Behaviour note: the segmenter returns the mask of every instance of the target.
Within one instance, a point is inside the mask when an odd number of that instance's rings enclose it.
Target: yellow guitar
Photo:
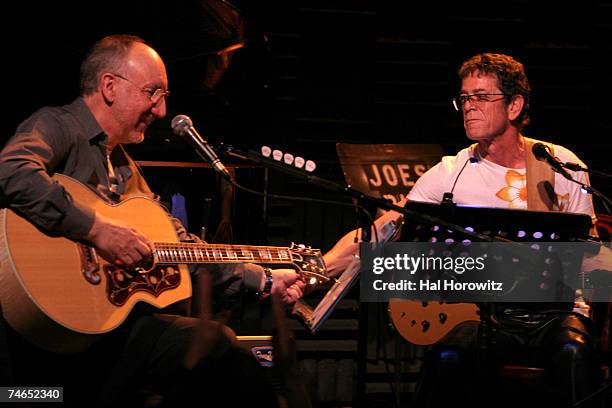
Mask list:
[[[480,321],[479,308],[474,303],[449,303],[436,301],[426,302],[396,299],[390,301],[388,309],[392,323],[401,336],[411,343],[419,345],[429,345],[438,342],[456,326],[465,321]],[[582,266],[582,276],[596,269],[612,271],[612,251],[608,247],[593,243],[601,250],[595,255],[585,256]]]
[[[393,324],[396,329],[404,339],[414,344],[421,345],[429,345],[438,342],[456,326],[462,322],[472,320],[479,321],[478,309],[476,305],[472,303],[448,303],[436,301],[428,302],[405,300],[390,300],[388,310]]]
[[[146,302],[158,308],[162,308],[191,296],[191,284],[187,264],[216,263],[242,263],[291,264],[303,275],[325,281],[325,266],[319,250],[294,244],[289,248],[183,243],[179,242],[174,228],[165,210],[153,200],[142,197],[134,197],[116,205],[109,205],[83,184],[66,176],[57,175],[53,178],[65,187],[74,200],[83,204],[106,216],[128,222],[154,242],[155,247],[153,263],[148,268],[121,269],[98,257],[94,248],[65,238],[48,236],[13,211],[5,209],[0,211],[0,300],[5,318],[13,328],[34,344],[52,351],[69,353],[83,350],[95,340],[96,335],[111,331],[122,323],[137,302]]]
[[[480,321],[476,304],[464,303],[426,302],[412,300],[390,299],[388,306],[388,311],[392,324],[402,337],[413,344],[426,345],[434,344],[443,338],[450,330],[463,321],[473,320]],[[402,223],[402,219],[396,220],[392,219],[381,225],[379,233],[379,242],[383,243],[395,240],[399,236]]]

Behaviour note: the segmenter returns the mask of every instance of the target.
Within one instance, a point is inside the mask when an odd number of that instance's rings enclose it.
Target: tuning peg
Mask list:
[[[316,164],[315,162],[311,160],[307,160],[305,164],[305,170],[309,172],[311,172],[315,170],[316,168]]]
[[[285,153],[283,159],[284,157],[284,162],[289,165],[291,165],[292,164],[294,160],[294,156],[293,155],[289,153]]]
[[[270,147],[266,146],[262,146],[261,148],[261,152],[264,157],[269,157],[271,155],[272,151]]]
[[[282,159],[283,155],[282,151],[278,150],[274,150],[272,153],[274,160],[280,161]]]
[[[299,157],[295,157],[294,165],[298,168],[302,168],[304,166],[305,162],[304,158],[297,156]]]

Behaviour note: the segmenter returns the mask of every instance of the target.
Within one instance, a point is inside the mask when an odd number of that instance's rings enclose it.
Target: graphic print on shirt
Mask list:
[[[507,185],[501,189],[496,194],[497,197],[509,203],[509,208],[527,209],[527,187],[526,176],[525,174],[521,174],[514,170],[508,170],[505,177]],[[554,211],[566,211],[569,201],[569,193],[563,194],[565,195],[556,194],[557,199]]]
[[[567,209],[569,204],[569,193],[563,194],[565,195],[556,194],[557,198],[558,208],[559,206],[558,211],[564,212],[568,210]]]
[[[501,189],[496,194],[496,196],[505,201],[509,202],[509,208],[527,209],[527,189],[526,176],[525,174],[521,174],[514,170],[508,170],[505,177],[506,183],[507,185]]]

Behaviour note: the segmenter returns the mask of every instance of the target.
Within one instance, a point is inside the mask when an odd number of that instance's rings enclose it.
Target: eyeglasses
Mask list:
[[[133,82],[127,78],[119,74],[113,73],[113,75],[128,82],[139,89],[140,91],[144,93],[153,104],[157,104],[162,98],[166,98],[170,95],[170,91],[161,88],[153,89],[144,87],[140,88]]]
[[[491,99],[492,96],[509,96],[504,93],[484,93],[482,94],[461,95],[452,99],[452,104],[456,111],[461,111],[464,106],[468,100],[474,105],[479,107],[488,102],[495,102],[504,98]]]

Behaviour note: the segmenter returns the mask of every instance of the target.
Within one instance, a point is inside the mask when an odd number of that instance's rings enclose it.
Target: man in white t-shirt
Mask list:
[[[582,213],[595,217],[591,197],[581,193],[579,185],[552,171],[548,165],[535,159],[531,148],[537,141],[525,137],[520,133],[528,121],[530,87],[522,64],[505,54],[479,54],[466,61],[459,71],[461,82],[460,95],[453,100],[456,109],[462,112],[467,137],[475,143],[453,156],[448,156],[421,177],[407,196],[407,200],[435,203],[446,201],[469,205]],[[497,309],[495,319],[501,324],[491,337],[488,369],[493,379],[501,363],[512,361],[546,365],[557,388],[558,401],[550,401],[555,406],[570,406],[593,392],[599,382],[595,355],[589,333],[590,320],[570,310],[546,310],[519,304],[510,308]],[[458,326],[428,354],[414,404],[419,407],[453,406],[457,400],[465,401],[463,405],[482,404],[491,405],[492,401],[482,397],[484,390],[496,392],[492,384],[476,384],[476,324]],[[348,233],[325,256],[329,273],[335,274],[342,270],[350,255],[356,251],[355,233]],[[562,161],[582,163],[572,152],[563,147],[544,143],[549,150]],[[400,215],[389,211],[375,222],[379,227]],[[576,180],[588,184],[588,177],[584,173],[568,172]],[[539,188],[544,183],[548,188]]]
[[[486,153],[489,146],[495,143],[487,141],[473,145],[460,151],[454,156],[446,156],[419,179],[408,195],[408,200],[435,203],[442,203],[445,193],[453,191],[453,202],[458,204],[517,209],[528,209],[526,169],[524,159],[504,165]],[[560,173],[554,173],[554,188],[556,199],[556,211],[579,213],[594,215],[591,196],[583,193],[579,185],[565,178]],[[552,145],[556,156],[563,162],[572,162],[584,165],[573,152],[559,145]],[[519,154],[523,154],[525,139],[517,134],[517,144],[502,153],[502,159],[512,154],[514,149],[519,148]],[[577,181],[588,184],[588,176],[583,172],[567,171]]]
[[[467,137],[476,142],[453,157],[446,157],[420,178],[408,195],[408,200],[441,203],[446,193],[452,193],[446,198],[458,204],[582,213],[595,217],[591,197],[581,192],[580,185],[551,170],[533,157],[532,147],[537,141],[524,137],[521,132],[530,119],[528,115],[530,87],[522,65],[511,57],[499,54],[479,54],[467,60],[459,71],[461,82],[460,95],[453,100],[456,109],[462,112]],[[500,364],[507,362],[535,363],[546,367],[558,391],[557,406],[571,406],[587,396],[597,388],[598,374],[595,355],[589,333],[590,319],[571,311],[550,310],[550,305],[517,305],[507,308],[497,308],[495,318],[500,325],[493,333],[489,365],[493,375]],[[468,385],[457,379],[464,378],[474,368],[476,351],[476,330],[473,326],[460,328],[436,346],[429,355],[416,398],[416,406],[439,406],[465,393]],[[584,166],[574,153],[561,146],[548,144],[548,148],[563,162],[577,162]],[[573,179],[588,184],[588,176],[582,172],[568,172]],[[529,187],[529,178],[533,185],[547,182],[550,187],[545,193]],[[472,396],[482,394],[472,383]]]
[[[453,201],[458,204],[524,209],[533,208],[527,199],[526,159],[531,155],[531,146],[534,141],[521,135],[521,131],[529,121],[529,86],[522,65],[509,57],[497,54],[482,54],[466,62],[459,73],[462,79],[461,94],[452,100],[455,108],[463,113],[465,130],[468,138],[476,143],[458,152],[456,156],[447,156],[420,178],[408,196],[408,200],[441,203],[445,192],[453,192]],[[553,182],[556,195],[556,207],[550,210],[579,213],[594,214],[591,198],[581,192],[579,185],[556,173]],[[563,162],[571,162],[583,164],[573,152],[561,146],[549,145],[554,154]],[[588,176],[582,172],[569,172],[574,180],[588,184]],[[504,65],[503,70],[497,68],[495,64]],[[478,165],[464,166],[470,161]]]

